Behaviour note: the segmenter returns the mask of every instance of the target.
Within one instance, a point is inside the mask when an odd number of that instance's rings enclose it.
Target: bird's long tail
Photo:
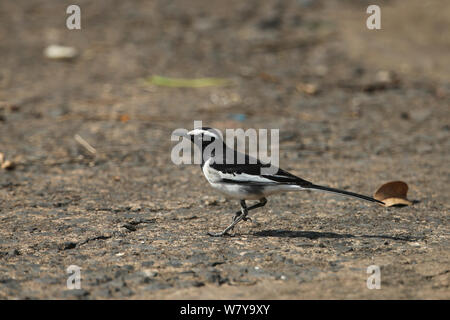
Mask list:
[[[378,203],[384,205],[384,203],[371,197],[351,192],[333,188],[312,184],[306,187],[307,189],[311,189],[328,192],[334,193],[361,199],[372,202]]]

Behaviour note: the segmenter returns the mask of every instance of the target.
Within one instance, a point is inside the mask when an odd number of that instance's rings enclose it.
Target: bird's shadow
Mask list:
[[[306,238],[310,239],[329,238],[339,239],[362,238],[375,238],[391,240],[400,241],[415,241],[423,239],[419,237],[415,237],[407,235],[403,236],[379,235],[370,235],[362,234],[364,235],[343,234],[328,232],[304,231],[275,230],[265,230],[253,233],[254,236],[261,237],[268,237],[291,238]]]

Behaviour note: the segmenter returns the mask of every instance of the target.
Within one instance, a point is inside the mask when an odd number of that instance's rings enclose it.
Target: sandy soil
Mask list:
[[[365,27],[367,1],[203,1],[78,1],[82,11],[82,31],[70,31],[65,28],[65,3],[60,1],[0,1],[0,152],[16,166],[0,170],[0,299],[31,298],[97,299],[104,298],[150,299],[208,298],[219,299],[449,299],[449,232],[450,74],[449,1],[380,1],[383,30],[371,31]],[[401,208],[385,208],[350,199],[319,193],[292,193],[270,197],[267,206],[250,214],[254,221],[240,224],[232,237],[212,238],[205,233],[225,228],[239,204],[226,199],[210,190],[197,165],[175,166],[170,160],[170,133],[177,128],[192,128],[194,119],[216,128],[280,128],[280,166],[310,181],[370,195],[380,184],[392,180],[404,180],[411,187],[408,196],[416,204]],[[173,88],[154,86],[142,80],[155,75],[186,78],[217,77],[233,79],[231,87]],[[56,61],[45,58],[42,51],[50,44],[73,46],[81,53],[71,61]],[[81,290],[67,290],[67,269],[71,264],[81,267]],[[368,266],[377,264],[381,271],[381,290],[369,290],[366,285]],[[73,136],[78,135],[96,149],[96,154],[89,153]]]

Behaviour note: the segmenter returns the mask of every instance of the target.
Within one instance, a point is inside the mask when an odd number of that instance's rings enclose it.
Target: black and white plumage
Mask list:
[[[221,137],[216,130],[206,127],[191,130],[185,136],[201,149],[202,153],[202,160],[201,167],[204,175],[212,187],[222,193],[229,197],[239,199],[241,206],[241,210],[236,213],[231,224],[224,231],[217,233],[208,233],[212,236],[222,236],[226,234],[238,223],[242,220],[248,220],[248,211],[263,206],[267,203],[266,197],[273,194],[290,191],[309,190],[315,190],[335,193],[381,204],[383,203],[371,197],[333,188],[317,185],[296,176],[279,168],[275,168],[274,174],[263,174],[263,168],[271,166],[269,164],[265,164],[256,159],[252,158],[246,154],[244,155],[235,150],[231,150],[223,141]],[[204,158],[203,150],[214,141],[219,142],[223,147],[223,153],[219,155],[212,153]],[[259,203],[249,207],[246,206],[246,200],[259,200]],[[232,164],[226,163],[225,156],[231,154],[235,160]],[[236,160],[241,155],[245,160],[245,164],[239,164]],[[217,161],[218,157],[222,157],[221,161]]]

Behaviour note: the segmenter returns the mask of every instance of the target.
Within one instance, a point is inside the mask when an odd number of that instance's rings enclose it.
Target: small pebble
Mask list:
[[[1,168],[7,170],[13,170],[15,167],[15,163],[9,160],[4,161],[1,165]]]
[[[73,59],[78,55],[78,51],[73,47],[56,45],[49,45],[44,51],[45,58],[46,57],[50,59],[61,60]]]

